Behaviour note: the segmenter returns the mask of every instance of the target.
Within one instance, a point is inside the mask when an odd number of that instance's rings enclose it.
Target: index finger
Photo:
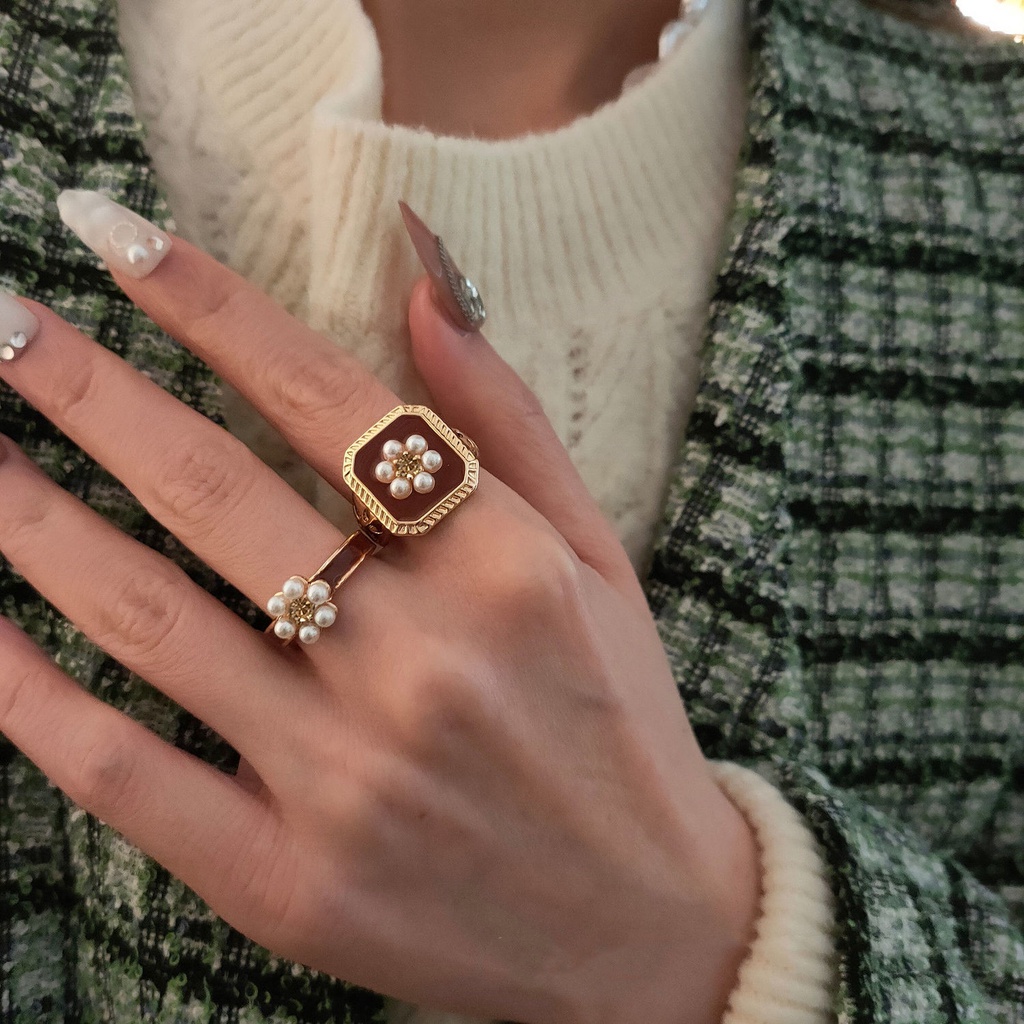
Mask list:
[[[274,425],[302,457],[340,492],[348,494],[341,472],[344,450],[372,424],[401,401],[348,352],[289,313],[256,286],[185,239],[170,235],[98,192],[68,189],[57,199],[62,219],[106,263],[123,291],[163,329],[175,337],[230,383]]]

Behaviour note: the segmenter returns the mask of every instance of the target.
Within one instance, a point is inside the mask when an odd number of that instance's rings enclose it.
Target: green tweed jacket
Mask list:
[[[825,849],[838,908],[839,1019],[854,1024],[1024,1022],[1024,53],[1024,45],[934,34],[843,0],[752,0],[754,92],[732,239],[714,297],[699,404],[682,445],[647,587],[685,704],[707,756],[746,763],[774,781],[807,819]],[[381,1012],[378,995],[274,959],[221,922],[174,878],[69,802],[0,737],[0,1024],[369,1022]],[[42,300],[215,420],[220,390],[209,372],[133,307],[57,220],[54,199],[61,187],[99,187],[159,222],[169,215],[142,144],[117,40],[113,0],[0,0],[0,284]],[[208,730],[89,644],[8,567],[0,564],[0,611],[21,623],[77,680],[177,744],[227,768],[234,757]],[[0,423],[56,480],[133,535],[177,560],[205,587],[254,622],[256,612],[154,522],[119,485],[9,391],[1,391]]]

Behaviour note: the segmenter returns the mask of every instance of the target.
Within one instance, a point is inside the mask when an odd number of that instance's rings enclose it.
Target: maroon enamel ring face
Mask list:
[[[479,462],[472,443],[455,432],[431,410],[423,406],[399,406],[383,417],[349,447],[344,457],[343,476],[359,505],[389,533],[400,536],[425,534],[474,491],[479,481]]]

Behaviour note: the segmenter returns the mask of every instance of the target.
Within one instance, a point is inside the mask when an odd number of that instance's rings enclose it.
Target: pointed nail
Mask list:
[[[457,329],[474,332],[480,329],[486,318],[486,311],[478,290],[471,280],[461,273],[448,252],[442,239],[433,233],[416,213],[403,200],[398,201],[406,227],[418,255],[432,282],[435,294]]]
[[[38,331],[40,326],[37,318],[8,292],[0,290],[0,361],[9,362],[21,356]]]
[[[88,190],[64,190],[56,199],[62,222],[73,232],[110,267],[134,279],[144,278],[155,269],[170,249],[171,239],[167,234],[137,214],[97,192]]]

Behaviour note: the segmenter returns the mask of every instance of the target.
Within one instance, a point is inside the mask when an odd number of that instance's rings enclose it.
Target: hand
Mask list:
[[[758,897],[756,852],[749,828],[713,780],[693,736],[639,584],[620,545],[590,498],[532,394],[479,334],[463,334],[445,321],[425,280],[414,291],[409,315],[415,358],[440,415],[478,441],[484,469],[478,491],[427,537],[395,541],[339,590],[340,620],[316,647],[286,647],[236,618],[167,560],[126,536],[48,480],[10,441],[0,441],[0,547],[13,565],[96,643],[219,732],[244,759],[232,778],[169,745],[78,687],[11,623],[0,620],[0,727],[63,791],[178,875],[233,926],[282,956],[398,998],[485,1017],[531,1022],[717,1021],[749,943]],[[130,488],[150,512],[204,560],[261,606],[287,576],[312,570],[345,538],[241,444],[37,303],[21,300],[42,325],[21,359],[3,365],[2,377]],[[346,354],[199,250],[177,238],[160,266],[145,280],[115,275],[131,299],[244,394],[324,478],[341,490],[341,453],[399,400]]]

